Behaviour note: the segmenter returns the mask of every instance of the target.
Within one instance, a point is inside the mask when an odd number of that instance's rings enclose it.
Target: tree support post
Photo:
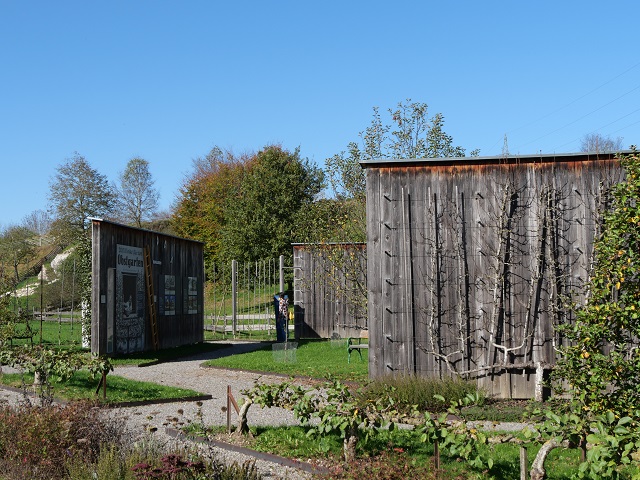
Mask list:
[[[520,448],[520,480],[527,480],[527,469],[528,465],[527,458],[527,451],[526,447],[521,445]]]
[[[236,412],[236,414],[240,414],[240,410],[238,405],[231,391],[230,385],[228,385],[227,388],[227,433],[231,435],[231,406],[233,406]]]

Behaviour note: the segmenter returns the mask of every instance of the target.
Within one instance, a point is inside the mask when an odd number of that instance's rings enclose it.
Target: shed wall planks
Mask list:
[[[204,278],[203,247],[202,243],[95,219],[92,222],[92,304],[91,347],[92,353],[99,354],[118,355],[153,349],[153,344],[146,290],[143,248],[149,247],[159,344],[160,349],[197,343],[204,341],[204,315],[203,288]],[[109,270],[116,273],[110,277],[115,279],[115,285],[109,285]]]
[[[368,300],[371,377],[403,372],[440,377],[460,374],[474,379],[491,394],[502,397],[531,397],[534,391],[533,372],[536,365],[553,366],[560,338],[555,338],[554,325],[572,321],[572,312],[566,304],[583,302],[592,261],[594,241],[608,188],[624,174],[614,154],[595,155],[580,155],[425,161],[366,161],[367,209]]]
[[[296,338],[334,338],[359,337],[362,330],[367,330],[366,300],[366,245],[361,243],[349,244],[294,244],[294,292],[295,332]]]

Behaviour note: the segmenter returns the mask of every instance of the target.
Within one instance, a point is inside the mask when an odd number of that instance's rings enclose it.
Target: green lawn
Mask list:
[[[113,403],[146,401],[150,402],[165,399],[176,399],[201,396],[202,394],[193,390],[169,387],[148,382],[135,381],[114,375],[107,375],[107,393],[106,404]],[[79,371],[68,381],[64,383],[52,383],[54,397],[65,400],[96,399],[102,401],[102,387],[98,395],[96,395],[99,379],[92,379],[87,371]],[[0,380],[2,384],[17,388],[21,388],[25,384],[29,385],[33,383],[33,375],[11,374],[1,374]]]
[[[77,314],[73,323],[69,321],[47,320],[40,322],[40,320],[30,320],[29,326],[33,334],[32,340],[34,345],[41,343],[41,338],[43,346],[63,347],[69,349],[81,349],[81,325],[79,321],[79,315]],[[17,339],[13,341],[13,345],[29,344],[29,339]],[[24,330],[23,325],[19,325],[19,330]]]
[[[359,461],[348,466],[342,466],[344,476],[335,475],[330,478],[434,478],[433,465],[433,445],[420,442],[420,433],[409,430],[380,431],[360,442],[357,449]],[[247,446],[256,450],[284,456],[290,458],[304,458],[337,465],[342,465],[342,441],[337,433],[320,436],[307,436],[307,430],[302,427],[256,427],[251,429],[252,436],[246,438]],[[441,479],[456,479],[467,478],[512,480],[520,477],[519,466],[520,449],[518,445],[508,444],[499,444],[489,451],[490,447],[482,446],[480,450],[491,455],[495,463],[490,471],[475,470],[456,458],[441,454],[441,470],[437,478]],[[556,449],[550,454],[545,463],[549,480],[569,480],[576,471],[580,462],[580,451],[576,449]],[[529,470],[539,447],[527,451]],[[220,434],[223,428],[212,429]],[[226,436],[217,437],[224,441]]]
[[[114,375],[107,375],[107,403],[114,403],[144,401],[153,401],[165,399],[176,399],[203,395],[196,391],[131,380]],[[218,344],[203,343],[199,344],[130,355],[126,357],[112,359],[113,365],[144,365],[187,357],[204,352],[214,351],[229,346],[225,344]],[[62,383],[52,382],[53,392],[55,397],[67,400],[82,399],[96,399],[96,389],[100,379],[91,379],[87,371],[79,371],[69,381]],[[0,383],[19,388],[26,384],[33,384],[33,375],[9,374],[0,374]],[[100,399],[103,394],[100,390]]]
[[[315,378],[327,378],[331,376],[346,381],[362,382],[368,380],[368,351],[363,351],[362,361],[357,353],[351,355],[351,363],[347,363],[347,356],[346,341],[337,342],[324,340],[299,340],[296,351],[280,352],[274,352],[271,345],[258,351],[216,359],[205,362],[205,365],[228,368],[262,371],[297,376],[307,376]]]

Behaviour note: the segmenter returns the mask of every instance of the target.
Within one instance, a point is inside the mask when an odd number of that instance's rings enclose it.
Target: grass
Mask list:
[[[202,395],[201,393],[191,390],[126,379],[115,375],[107,375],[107,398],[106,403],[116,403],[145,401],[149,402],[168,399],[177,399]],[[172,361],[205,352],[215,351],[228,346],[227,344],[216,344],[202,343],[192,345],[130,355],[126,357],[112,359],[112,363],[116,366],[131,365],[142,366],[156,363]],[[53,383],[54,396],[66,400],[95,399],[99,379],[91,379],[87,371],[79,371],[70,380],[64,383]],[[0,383],[14,387],[20,388],[25,384],[33,384],[33,375],[11,374],[2,374],[0,378]]]
[[[244,440],[247,447],[259,451],[272,453],[290,458],[303,458],[320,463],[334,465],[330,478],[435,478],[433,467],[433,446],[420,441],[420,432],[409,430],[382,431],[358,443],[358,461],[346,466],[342,464],[342,440],[337,434],[327,435],[320,437],[308,436],[305,427],[256,427],[251,429],[252,435]],[[493,468],[489,471],[474,470],[456,458],[441,454],[441,470],[437,478],[444,479],[476,478],[483,479],[514,479],[520,476],[519,467],[520,445],[501,444],[493,447],[481,446],[483,453],[490,453],[495,462]],[[580,460],[580,451],[576,449],[556,449],[550,455],[545,464],[549,480],[569,480],[576,473]],[[528,450],[528,471],[538,450],[537,446]],[[222,428],[210,430],[222,441],[229,440]]]
[[[242,314],[265,313],[274,314],[273,299],[275,293],[278,292],[279,286],[278,282],[268,285],[262,284],[260,288],[256,291],[246,288],[239,287],[237,292],[238,306],[237,314]],[[232,307],[230,286],[231,281],[225,282],[209,284],[209,288],[205,289],[205,315],[232,315]],[[216,288],[216,294],[214,297],[213,288]],[[222,284],[222,288],[218,287]]]
[[[42,322],[42,330],[40,320],[33,320],[28,323],[33,333],[33,343],[38,344],[42,341],[43,346],[62,347],[69,349],[82,349],[81,344],[81,325],[79,319],[79,315],[77,315],[76,320],[72,323],[68,321],[46,320]],[[29,344],[29,339],[17,339],[13,341],[13,345]]]
[[[235,339],[240,340],[263,341],[276,341],[277,338],[275,328],[270,331],[266,330],[245,330],[247,331],[241,330],[237,331]],[[234,339],[233,335],[229,333],[216,332],[208,330],[205,330],[204,337],[206,341],[222,341],[232,339]]]
[[[271,372],[293,376],[306,376],[314,378],[337,378],[345,381],[364,382],[368,379],[368,364],[367,351],[363,351],[363,361],[356,355],[352,355],[351,363],[347,363],[347,356],[346,343],[323,340],[299,340],[295,355],[295,362],[279,361],[278,355],[273,352],[270,346],[258,351],[206,361],[205,365],[218,367]]]
[[[412,375],[387,375],[376,379],[368,384],[363,394],[364,399],[374,400],[387,395],[392,394],[395,401],[395,408],[405,414],[410,414],[414,408],[423,411],[437,412],[442,410],[450,405],[452,401],[456,401],[463,398],[469,394],[479,393],[478,406],[480,407],[487,401],[482,391],[478,392],[476,383],[447,377],[443,378],[429,378]],[[434,398],[435,394],[444,397],[444,403]]]
[[[201,396],[201,393],[191,390],[132,380],[114,375],[107,375],[107,404],[130,402],[153,401]],[[96,399],[102,401],[102,389],[100,395],[96,395],[96,389],[98,385],[99,379],[92,379],[87,371],[79,371],[68,381],[64,383],[53,383],[53,394],[56,398],[67,400]],[[2,374],[0,378],[1,383],[20,389],[24,385],[33,385],[33,375],[25,374]]]

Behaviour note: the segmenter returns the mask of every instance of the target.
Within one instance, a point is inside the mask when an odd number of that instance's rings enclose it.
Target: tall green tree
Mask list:
[[[113,212],[115,201],[115,195],[105,175],[101,174],[82,156],[76,152],[73,157],[57,167],[56,173],[50,182],[49,200],[52,211],[56,218],[54,227],[60,236],[66,236],[69,240],[79,233],[84,233],[89,224],[88,218],[108,216]]]
[[[323,198],[315,201],[299,212],[294,233],[294,242],[299,243],[351,243],[366,242],[366,223],[365,212],[360,201],[354,198]]]
[[[464,157],[466,150],[462,147],[454,145],[452,137],[444,131],[444,116],[439,112],[429,118],[427,103],[415,102],[408,99],[404,102],[399,102],[395,108],[388,109],[390,124],[383,121],[378,107],[374,107],[371,124],[360,134],[361,142],[349,142],[347,149],[326,160],[326,171],[336,196],[365,199],[365,175],[359,163],[364,160],[391,158],[402,158],[406,159],[452,157]],[[479,151],[473,150],[471,156],[478,155]]]
[[[116,188],[115,193],[117,197],[118,218],[125,223],[141,227],[144,221],[150,220],[157,211],[160,194],[154,185],[154,181],[151,173],[149,169],[149,161],[138,157],[134,157],[128,161],[127,165],[124,171],[119,173],[119,184]]]
[[[205,157],[193,161],[194,172],[186,178],[179,190],[180,194],[176,202],[171,220],[171,226],[177,235],[204,242],[205,262],[208,268],[212,265],[226,260],[223,256],[222,232],[227,220],[227,205],[239,195],[240,187],[245,171],[250,168],[253,156],[249,154],[236,155],[232,152],[215,146]]]
[[[295,230],[296,220],[303,209],[308,208],[324,186],[322,170],[314,166],[306,159],[301,158],[298,149],[291,153],[277,145],[267,147],[257,153],[250,166],[245,171],[237,195],[228,198],[226,208],[226,220],[222,231],[223,249],[226,258],[248,261],[285,255],[291,256],[291,245],[296,234]]]

